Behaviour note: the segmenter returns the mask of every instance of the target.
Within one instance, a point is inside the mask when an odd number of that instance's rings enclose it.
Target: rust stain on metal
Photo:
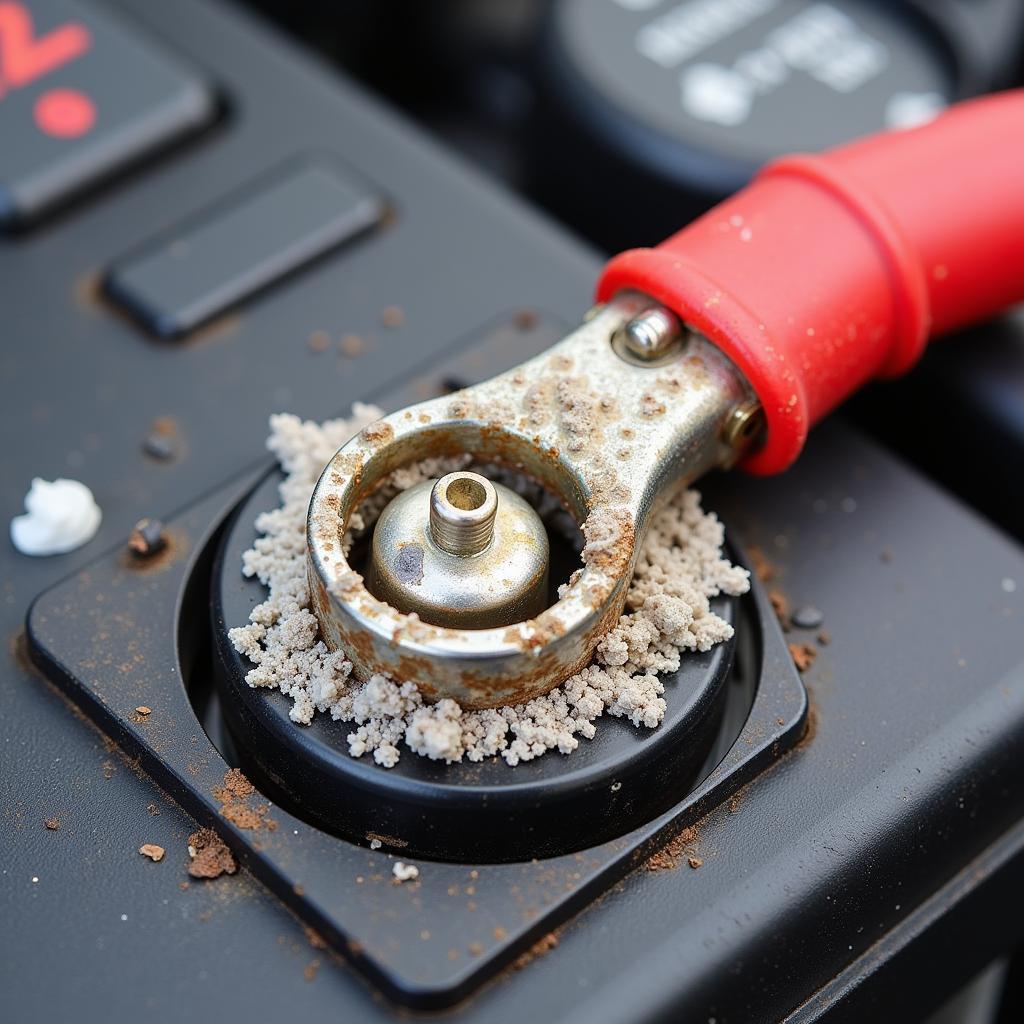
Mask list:
[[[364,428],[361,435],[374,446],[381,446],[390,442],[394,437],[394,429],[390,424],[384,420],[380,420]]]

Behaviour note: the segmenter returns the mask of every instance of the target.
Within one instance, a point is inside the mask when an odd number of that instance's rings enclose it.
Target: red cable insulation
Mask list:
[[[638,290],[661,302],[723,349],[743,372],[764,406],[767,422],[766,443],[743,464],[753,473],[768,474],[786,469],[799,454],[811,426],[870,379],[902,374],[916,362],[929,338],[990,316],[1024,298],[1024,89],[961,103],[922,127],[879,134],[815,155],[793,155],[767,165],[750,185],[653,249],[630,250],[609,261],[597,286],[601,302],[623,289]]]

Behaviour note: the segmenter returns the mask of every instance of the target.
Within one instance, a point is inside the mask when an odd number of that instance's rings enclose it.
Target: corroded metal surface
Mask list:
[[[652,306],[650,298],[626,293],[600,309],[583,326],[546,352],[517,368],[474,387],[391,414],[365,429],[336,454],[322,474],[311,500],[307,523],[308,573],[314,607],[326,642],[347,652],[362,676],[378,672],[416,682],[428,697],[452,696],[468,708],[520,703],[545,692],[585,665],[599,639],[619,619],[637,553],[654,508],[677,486],[735,458],[734,436],[725,429],[735,410],[753,397],[738,372],[712,344],[688,334],[675,359],[648,366],[629,364],[614,352],[612,341],[635,316]],[[506,627],[472,630],[430,625],[375,598],[348,562],[341,543],[353,512],[395,469],[423,458],[467,452],[480,461],[496,461],[537,480],[557,495],[581,525],[586,540],[580,568],[558,601],[536,616]]]

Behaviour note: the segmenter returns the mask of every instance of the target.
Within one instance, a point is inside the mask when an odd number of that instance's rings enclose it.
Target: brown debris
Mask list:
[[[817,635],[817,641],[820,646],[827,646],[831,641],[831,634],[826,630],[821,630]]]
[[[408,846],[408,841],[392,836],[386,834],[369,831],[366,834],[366,839],[372,843],[376,840],[381,846],[385,846],[397,849],[401,849]]]
[[[138,853],[148,858],[155,862],[160,862],[164,857],[166,852],[164,848],[156,844],[146,843],[139,847]]]
[[[240,802],[232,802],[221,807],[220,812],[225,819],[243,830],[259,830],[263,825],[267,809],[265,805],[253,809]]]
[[[646,870],[653,872],[676,869],[683,857],[693,856],[692,846],[697,841],[697,834],[695,828],[687,827],[670,840],[667,844],[653,854],[647,861],[645,865]]]
[[[384,308],[380,314],[380,321],[383,326],[389,328],[399,328],[405,324],[405,315],[403,310],[397,305],[392,305]]]
[[[818,650],[813,644],[807,643],[789,643],[788,648],[794,663],[797,668],[801,673],[806,671],[810,668],[818,654]]]
[[[545,935],[513,962],[510,968],[514,971],[521,970],[535,959],[545,955],[558,946],[559,940],[556,932],[552,931]]]
[[[245,801],[256,793],[255,787],[238,768],[231,768],[225,774],[221,784],[213,788],[212,793],[221,804],[220,813],[227,820],[241,829],[250,830],[257,830],[265,826],[270,830],[276,829],[277,823],[265,818],[269,807],[264,804],[251,807]]]
[[[342,354],[350,358],[355,358],[363,354],[366,348],[366,343],[362,337],[354,334],[346,334],[339,340],[339,348]]]
[[[201,828],[189,836],[188,843],[189,857],[188,872],[192,877],[202,879],[214,879],[225,873],[234,874],[237,870],[237,863],[232,853],[216,832],[208,828]]]
[[[327,948],[327,943],[319,933],[307,925],[302,925],[307,942],[312,948],[320,950]]]
[[[228,802],[230,798],[245,799],[255,793],[255,787],[238,768],[230,768],[223,777],[222,785],[214,790],[214,795],[222,802]]]
[[[51,817],[46,819],[43,823],[46,829],[52,831],[59,830],[61,824],[59,819],[56,817]]]
[[[135,710],[137,714],[144,717],[149,715],[152,713],[152,709],[147,706],[138,706]]]
[[[703,859],[697,856],[689,856],[687,860],[689,867],[695,870],[703,866]]]
[[[774,567],[770,562],[759,545],[748,545],[746,550],[753,573],[762,582],[771,582],[775,577],[776,573]]]
[[[788,599],[780,590],[774,588],[769,590],[767,595],[778,620],[785,630],[789,628],[789,616],[790,612]]]
[[[307,964],[303,971],[303,976],[307,982],[312,982],[315,978],[321,962],[318,957]]]
[[[326,351],[330,344],[330,338],[327,332],[322,330],[317,330],[310,333],[307,343],[310,350],[314,352],[319,353]]]

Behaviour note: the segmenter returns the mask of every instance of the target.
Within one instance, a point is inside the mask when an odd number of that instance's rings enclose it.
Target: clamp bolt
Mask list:
[[[675,355],[682,347],[685,329],[679,318],[662,306],[652,306],[631,319],[617,333],[613,341],[616,352],[628,361],[648,365],[658,364]]]

